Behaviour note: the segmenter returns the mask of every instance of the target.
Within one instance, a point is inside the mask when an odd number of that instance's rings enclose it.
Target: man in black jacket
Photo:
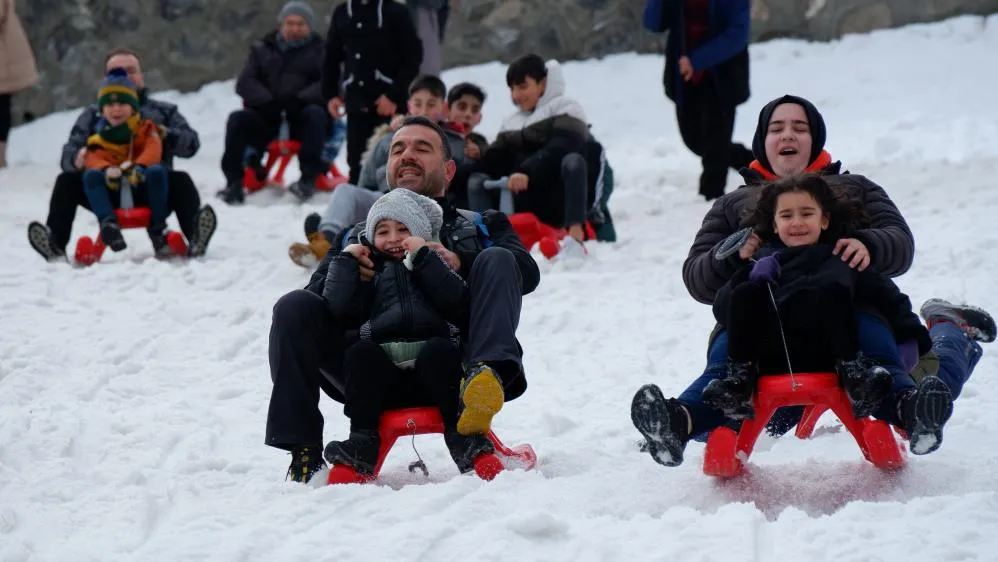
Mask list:
[[[176,105],[150,98],[144,84],[144,78],[139,57],[135,52],[124,48],[115,48],[105,58],[104,73],[113,68],[125,68],[129,78],[139,89],[140,113],[159,125],[163,141],[163,154],[162,165],[167,169],[169,190],[168,203],[171,210],[175,212],[181,229],[188,242],[190,257],[203,256],[218,221],[211,206],[202,207],[199,194],[192,179],[187,173],[173,169],[173,158],[192,158],[200,148],[199,136],[180,113]],[[46,224],[32,222],[28,228],[29,243],[47,260],[58,261],[66,259],[65,251],[70,238],[77,207],[90,208],[81,183],[87,139],[96,132],[101,116],[95,103],[83,110],[72,128],[68,141],[63,147],[60,162],[62,172],[57,178],[52,192]],[[140,207],[144,202],[138,197],[135,202]]]
[[[226,124],[225,150],[221,164],[227,185],[218,195],[228,203],[242,203],[244,198],[243,186],[244,158],[248,146],[254,152],[248,164],[261,180],[265,179],[260,160],[268,144],[278,136],[284,118],[288,123],[290,137],[301,143],[298,159],[302,178],[288,189],[301,199],[307,199],[315,193],[315,184],[326,171],[327,165],[322,159],[322,151],[328,126],[321,86],[323,47],[322,39],[315,31],[315,14],[305,2],[292,1],[285,5],[278,16],[279,28],[252,44],[249,57],[236,82],[236,92],[243,100],[244,108],[231,113]]]
[[[490,376],[501,381],[501,399],[513,400],[527,389],[521,361],[522,351],[515,337],[523,295],[533,292],[541,277],[535,261],[525,249],[504,214],[494,211],[483,212],[480,225],[468,212],[455,209],[444,196],[456,169],[441,127],[425,117],[408,117],[393,137],[388,166],[388,181],[395,189],[407,189],[436,199],[444,213],[439,244],[431,244],[432,249],[469,283],[470,308],[468,325],[461,327],[464,363],[472,366],[465,380],[489,381]],[[356,328],[329,313],[322,295],[330,260],[363,228],[354,227],[342,233],[305,288],[285,295],[276,303],[270,337],[270,365],[274,385],[270,402],[265,443],[292,452],[292,461],[288,476],[297,481],[308,481],[324,464],[321,458],[323,419],[318,407],[320,388],[336,401],[343,401],[343,353]],[[359,260],[361,278],[373,277],[372,262]],[[476,411],[465,391],[465,411]]]
[[[350,184],[357,185],[360,176],[362,156],[369,138],[378,125],[388,123],[393,115],[405,112],[409,86],[418,74],[423,55],[422,46],[410,13],[406,6],[393,0],[348,0],[334,9],[326,41],[325,56],[322,69],[322,91],[329,113],[335,118],[340,118],[345,112],[347,119],[347,158]]]

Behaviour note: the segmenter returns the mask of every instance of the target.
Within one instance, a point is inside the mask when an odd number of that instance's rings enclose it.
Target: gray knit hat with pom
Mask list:
[[[432,199],[403,188],[398,188],[390,191],[375,201],[368,214],[365,224],[365,233],[367,240],[373,243],[376,229],[379,222],[386,219],[395,220],[405,225],[412,235],[428,240],[434,240],[438,238],[443,221],[443,212],[440,206]]]

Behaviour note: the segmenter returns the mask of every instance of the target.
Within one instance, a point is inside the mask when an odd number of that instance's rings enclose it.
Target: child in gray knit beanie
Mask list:
[[[389,405],[385,396],[420,396],[439,409],[449,452],[462,473],[474,470],[474,460],[495,450],[485,434],[463,435],[457,431],[460,380],[464,377],[458,327],[467,324],[468,290],[466,283],[426,243],[439,238],[444,212],[434,200],[400,187],[381,196],[370,209],[359,243],[349,245],[330,261],[322,296],[334,318],[360,320],[359,340],[344,351],[344,412],[350,419],[349,439],[328,443],[323,457],[331,464],[349,467],[364,479],[374,475],[380,449],[379,419]],[[376,274],[369,280],[361,280],[358,258],[371,258]]]

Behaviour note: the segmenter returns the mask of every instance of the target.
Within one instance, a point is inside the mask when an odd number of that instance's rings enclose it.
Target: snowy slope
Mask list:
[[[655,382],[676,395],[702,370],[712,313],[689,297],[681,281],[680,266],[708,205],[696,195],[697,161],[678,140],[673,107],[661,94],[662,57],[626,54],[564,65],[570,93],[584,104],[616,170],[617,190],[611,203],[622,239],[616,246],[591,246],[591,260],[581,267],[542,263],[542,285],[525,303],[521,326],[530,390],[498,416],[495,430],[510,444],[530,442],[541,459],[535,472],[507,472],[491,483],[457,475],[438,436],[417,437],[416,445],[432,472],[428,482],[405,471],[414,455],[407,440],[396,445],[378,485],[312,488],[282,481],[290,457],[262,444],[270,387],[267,351],[271,306],[281,294],[303,285],[308,275],[284,257],[306,214],[324,207],[328,194],[304,206],[268,193],[237,209],[214,201],[226,114],[240,105],[229,82],[213,84],[194,94],[166,93],[201,132],[204,148],[186,167],[220,215],[220,228],[205,260],[187,264],[156,262],[143,232],[128,232],[129,250],[85,271],[42,262],[26,243],[24,231],[29,220],[44,220],[60,149],[77,112],[55,114],[12,132],[9,169],[0,172],[5,203],[0,212],[0,405],[0,560],[726,560],[731,562],[781,560],[889,561],[995,560],[998,552],[998,466],[993,428],[998,401],[998,363],[989,348],[960,399],[940,452],[911,460],[903,472],[885,475],[863,461],[853,441],[828,417],[812,441],[763,439],[752,458],[751,475],[725,484],[702,476],[703,445],[691,443],[684,466],[666,470],[638,451],[628,412],[631,395],[642,383]],[[998,312],[994,169],[998,164],[998,110],[993,55],[998,49],[998,18],[962,18],[818,44],[784,40],[752,46],[752,98],[739,112],[735,137],[749,143],[759,107],[788,91],[812,99],[826,116],[831,154],[885,187],[909,220],[917,240],[916,266],[898,282],[916,305],[933,296],[967,300]],[[500,63],[446,71],[444,81],[475,80],[491,93],[482,130],[491,135],[511,109]],[[323,400],[327,440],[345,436],[347,425],[339,405]],[[94,234],[96,221],[83,211],[73,235]]]

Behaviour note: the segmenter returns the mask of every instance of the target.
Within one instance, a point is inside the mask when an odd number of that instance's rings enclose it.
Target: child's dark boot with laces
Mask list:
[[[859,419],[872,415],[891,391],[892,385],[892,376],[888,371],[860,353],[855,359],[847,361],[839,361],[836,366],[840,386],[844,389],[852,407],[853,416]]]
[[[316,473],[323,469],[326,465],[322,458],[322,448],[320,444],[293,447],[291,453],[292,457],[292,461],[288,471],[286,479],[301,483],[307,483],[314,477]]]
[[[656,462],[666,466],[677,466],[682,464],[684,450],[689,438],[689,417],[682,405],[674,398],[666,399],[656,385],[649,384],[639,388],[632,401],[631,410],[632,423],[646,439],[646,449]]]
[[[910,390],[901,396],[897,406],[899,417],[908,436],[910,449],[913,454],[920,455],[931,453],[941,446],[943,436],[941,430],[952,414],[953,410],[953,399],[949,387],[938,377],[929,375],[923,378],[916,389]]]
[[[153,247],[156,259],[165,259],[173,256],[174,252],[167,242],[167,235],[168,231],[165,223],[153,223],[146,229]]]
[[[327,462],[334,465],[344,465],[353,468],[358,474],[367,475],[373,475],[378,460],[380,445],[380,437],[377,430],[360,430],[351,430],[349,438],[344,441],[332,441],[325,446],[324,456]]]
[[[444,436],[445,442],[451,456],[461,473],[466,473],[474,470],[474,461],[481,455],[494,453],[495,449],[491,441],[484,434],[479,434],[466,436],[459,433],[454,427],[445,429]]]
[[[116,216],[111,216],[100,222],[100,236],[105,245],[115,252],[123,251],[127,246],[121,231],[120,225]]]
[[[704,389],[702,395],[705,404],[724,413],[725,417],[736,420],[745,419],[752,419],[754,416],[753,397],[758,375],[757,367],[750,362],[741,363],[729,360],[728,367],[728,374],[725,378],[712,380]]]

